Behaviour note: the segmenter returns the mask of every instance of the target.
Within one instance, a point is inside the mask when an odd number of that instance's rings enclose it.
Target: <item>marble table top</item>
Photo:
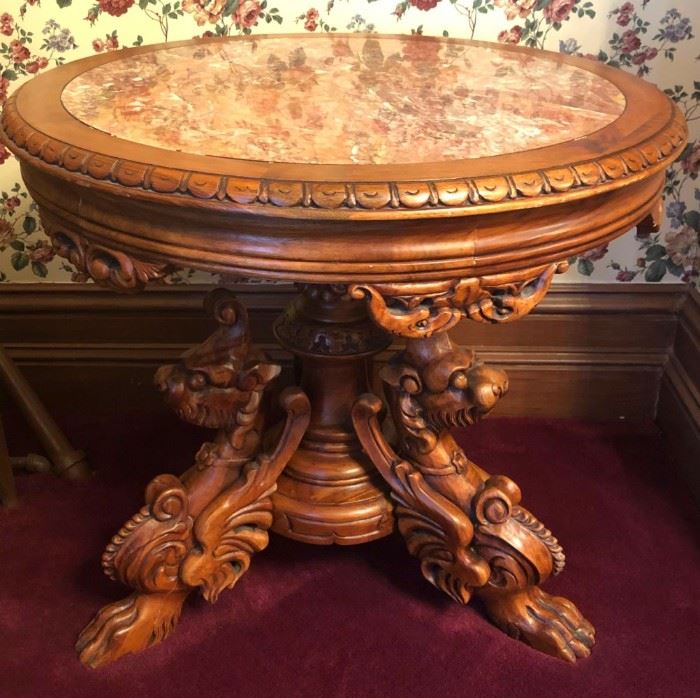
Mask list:
[[[127,55],[88,69],[70,81],[60,95],[64,107],[72,116],[94,129],[132,142],[185,153],[278,163],[371,164],[427,163],[480,158],[532,150],[582,138],[614,122],[625,110],[625,97],[615,85],[603,77],[561,60],[556,54],[508,51],[501,47],[412,37],[330,36],[288,36],[165,47],[150,52]]]

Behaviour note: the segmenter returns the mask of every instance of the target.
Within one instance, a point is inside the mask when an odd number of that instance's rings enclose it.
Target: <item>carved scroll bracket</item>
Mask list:
[[[437,332],[446,331],[466,317],[476,321],[498,323],[513,321],[528,314],[542,299],[549,289],[555,273],[564,273],[568,268],[568,262],[552,263],[539,272],[528,275],[504,274],[435,282],[373,284],[353,284],[348,287],[349,296],[357,299],[366,298],[370,314],[376,323],[391,333],[408,338],[426,338]]]
[[[87,275],[100,285],[122,293],[131,293],[141,291],[150,281],[158,281],[176,269],[167,263],[143,261],[128,254],[91,241],[79,233],[70,231],[48,219],[42,212],[42,223],[56,253],[67,260],[79,271]]]

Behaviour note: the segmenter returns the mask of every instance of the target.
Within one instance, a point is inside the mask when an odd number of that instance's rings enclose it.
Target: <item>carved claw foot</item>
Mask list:
[[[187,592],[145,594],[134,593],[122,600],[105,606],[86,627],[79,636],[76,646],[81,662],[91,669],[113,661],[126,654],[138,652],[163,640],[170,634],[177,624]]]
[[[551,596],[537,586],[504,595],[485,593],[478,594],[484,602],[489,616],[496,625],[510,636],[523,641],[537,650],[572,663],[578,659],[588,657],[595,642],[595,632],[593,627],[582,615],[573,603],[565,598]]]

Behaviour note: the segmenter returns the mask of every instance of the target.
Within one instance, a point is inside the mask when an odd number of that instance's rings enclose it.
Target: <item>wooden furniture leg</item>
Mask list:
[[[0,504],[8,508],[17,505],[17,497],[13,471],[21,469],[31,472],[50,473],[52,464],[44,457],[31,453],[23,457],[10,457],[8,450],[1,418],[0,421]]]
[[[84,479],[90,475],[90,470],[83,452],[73,448],[31,387],[4,349],[0,346],[0,379],[5,385],[10,395],[18,406],[32,429],[39,439],[58,475],[70,479]]]
[[[17,505],[17,498],[12,467],[10,460],[1,419],[0,420],[0,502],[7,507],[11,507]]]
[[[548,529],[529,511],[520,506],[521,493],[516,483],[504,476],[492,476],[470,461],[450,434],[450,427],[465,427],[484,416],[508,389],[506,373],[480,363],[472,351],[452,345],[446,331],[438,331],[471,311],[473,317],[495,316],[512,319],[527,312],[547,290],[538,280],[529,289],[507,287],[498,297],[494,292],[469,305],[463,297],[453,304],[436,297],[391,308],[376,291],[369,301],[374,304],[374,317],[384,326],[391,325],[406,338],[406,348],[380,371],[388,405],[397,433],[396,450],[386,441],[377,418],[383,410],[382,400],[369,393],[358,400],[353,409],[353,422],[364,448],[388,484],[395,499],[397,523],[411,553],[420,559],[423,576],[458,602],[467,603],[474,592],[481,598],[490,617],[502,630],[541,651],[571,662],[589,655],[594,642],[594,628],[568,599],[550,596],[539,587],[552,574],[560,573],[565,563],[564,551]]]
[[[104,572],[135,590],[124,600],[104,606],[81,634],[76,647],[83,663],[93,668],[132,652],[137,652],[164,639],[175,627],[185,600],[191,591],[199,587],[204,597],[213,603],[224,589],[231,588],[248,569],[252,554],[265,548],[272,519],[272,496],[280,473],[299,444],[309,420],[309,402],[303,392],[296,388],[284,390],[280,400],[287,417],[277,443],[268,454],[259,453],[264,419],[261,404],[264,389],[279,373],[281,368],[251,351],[246,312],[230,293],[219,289],[210,295],[207,302],[220,327],[204,343],[186,353],[180,364],[159,368],[155,381],[179,416],[190,422],[219,430],[214,440],[201,446],[193,465],[181,478],[167,474],[156,477],[146,488],[146,503],[113,538],[102,556]]]

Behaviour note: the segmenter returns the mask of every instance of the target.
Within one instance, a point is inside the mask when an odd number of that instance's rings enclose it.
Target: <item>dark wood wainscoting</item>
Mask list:
[[[678,327],[660,387],[657,421],[667,436],[673,453],[698,502],[700,502],[700,294],[696,289],[688,293],[679,313]]]
[[[673,367],[680,363],[693,338],[683,339],[683,328],[676,337],[680,307],[686,308],[687,287],[676,285],[582,285],[558,283],[532,315],[517,323],[494,326],[463,321],[452,333],[455,340],[474,347],[484,359],[507,370],[513,388],[494,413],[502,415],[576,416],[590,418],[654,418],[666,360],[671,352]],[[201,312],[205,286],[156,287],[136,296],[121,296],[90,286],[34,284],[0,286],[0,339],[50,408],[61,404],[61,409],[106,412],[129,407],[141,410],[164,409],[150,385],[154,367],[177,357],[184,349],[205,337],[213,327]],[[273,320],[296,293],[291,286],[248,284],[235,289],[250,311],[253,336],[273,357],[285,363],[289,376],[290,358],[275,345],[271,330]],[[665,401],[677,387],[681,369],[675,368],[663,381]],[[694,326],[697,352],[697,314],[684,310],[681,328]],[[694,376],[697,400],[697,370]]]

